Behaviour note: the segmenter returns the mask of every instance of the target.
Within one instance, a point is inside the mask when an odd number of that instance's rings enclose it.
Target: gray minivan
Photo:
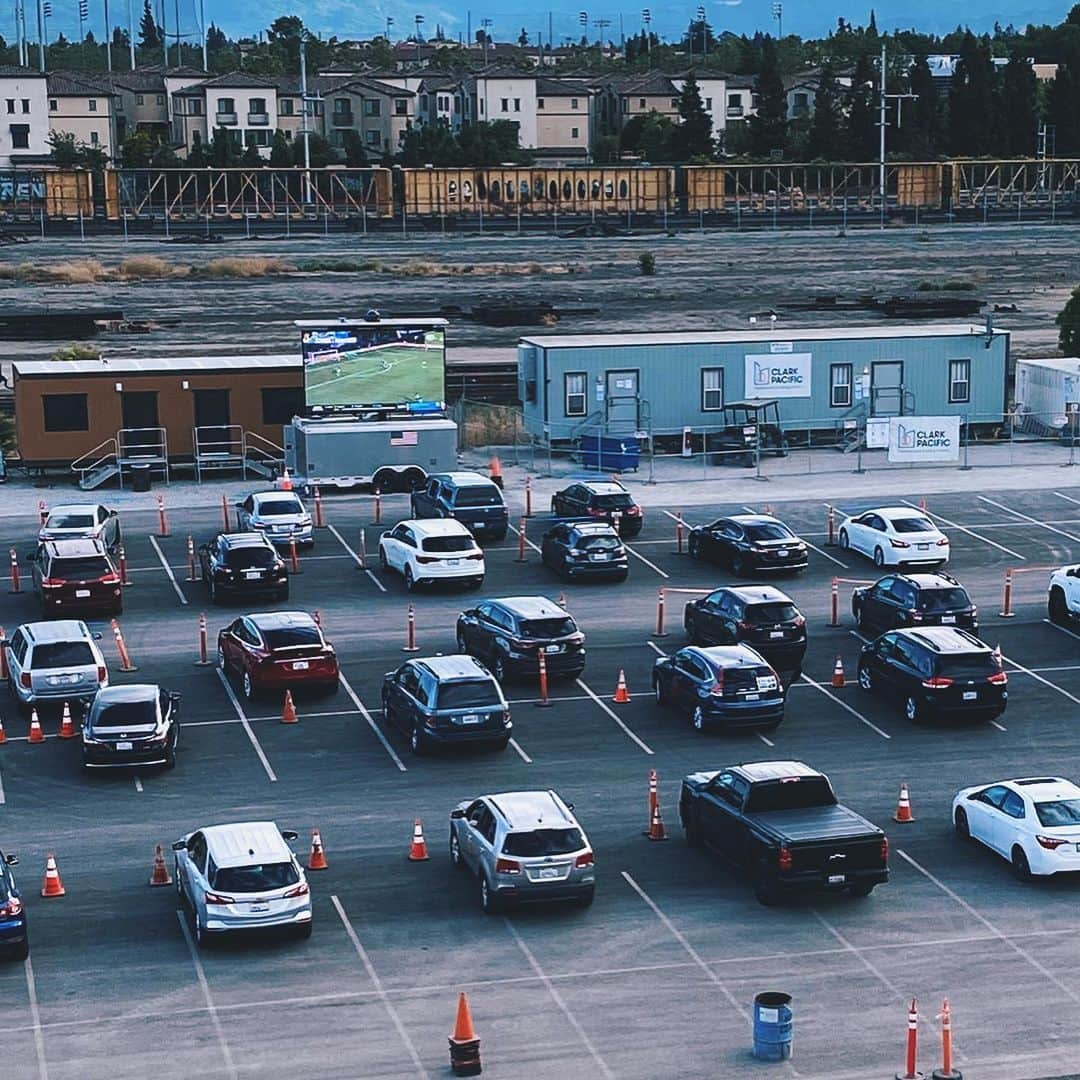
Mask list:
[[[58,620],[22,624],[6,644],[8,651],[9,685],[16,700],[24,709],[47,702],[88,702],[109,683],[106,663],[97,644],[101,634],[92,633],[82,620]]]
[[[479,539],[503,540],[508,533],[508,511],[501,491],[492,480],[479,473],[467,471],[457,471],[445,473],[430,474],[423,488],[411,495],[411,518],[453,518],[461,522]]]

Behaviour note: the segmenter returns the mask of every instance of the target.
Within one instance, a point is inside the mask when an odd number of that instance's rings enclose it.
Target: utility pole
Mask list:
[[[645,8],[642,12],[642,20],[645,26],[645,31],[647,50],[647,55],[650,60],[650,67],[651,65],[651,9]]]
[[[481,30],[483,37],[483,41],[482,45],[483,51],[483,65],[487,66],[487,46],[488,38],[487,29],[494,24],[491,19],[486,17],[481,20]]]
[[[416,14],[414,18],[416,30],[415,32],[416,42],[416,60],[419,67],[421,58],[422,26],[425,20],[423,14]]]
[[[182,66],[182,56],[181,33],[179,15],[179,0],[174,0],[174,14],[176,45],[176,59],[177,67]]]
[[[887,105],[886,88],[886,48],[883,43],[881,51],[879,118],[879,195],[881,202],[881,227],[884,227],[886,195],[886,109]]]
[[[133,9],[132,0],[127,0],[127,16],[129,41],[130,69],[134,71],[136,67],[136,59],[134,33],[133,14]]]
[[[199,0],[199,5],[200,27],[202,50],[203,68],[204,72],[208,72],[208,44],[205,17],[204,0]]]
[[[112,72],[112,31],[109,10],[108,0],[104,0],[105,35],[106,43],[107,71]]]
[[[89,11],[88,0],[78,0],[78,6],[80,47],[85,40],[85,23],[89,15]]]
[[[604,34],[604,30],[611,25],[611,19],[600,18],[593,21],[593,25],[598,28],[598,42],[601,49],[603,51]]]
[[[773,2],[771,9],[772,15],[778,24],[778,41],[783,41],[783,6],[782,2]]]
[[[701,29],[702,37],[702,51],[703,59],[707,54],[707,48],[706,11],[704,6],[699,6],[697,10],[698,22]]]
[[[391,16],[387,16],[385,21],[386,23],[386,39],[389,45],[391,41],[391,29],[394,24],[394,18]]]
[[[306,41],[300,40],[300,65],[302,108],[302,128],[304,159],[304,191],[303,200],[306,204],[311,202],[310,149],[308,116],[309,118],[309,100],[307,86],[306,59]]]
[[[40,72],[44,74],[46,68],[45,57],[44,30],[44,18],[42,0],[37,0],[37,22],[38,38],[39,68]]]

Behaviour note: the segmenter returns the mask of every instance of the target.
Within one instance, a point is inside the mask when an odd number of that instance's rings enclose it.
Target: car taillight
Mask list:
[[[953,678],[936,676],[922,681],[922,686],[931,689],[943,689],[952,686],[954,682]]]
[[[806,621],[805,617],[800,614],[795,619],[793,624],[796,628],[800,628],[806,625]]]
[[[937,541],[937,546],[941,547],[944,546],[948,546],[949,540],[943,537]]]
[[[498,858],[495,867],[496,873],[501,873],[516,874],[521,872],[521,864],[514,860],[503,858]]]
[[[589,850],[577,856],[574,864],[575,868],[585,868],[592,867],[595,861],[593,852]]]
[[[1050,850],[1054,850],[1063,845],[1069,843],[1069,841],[1062,839],[1040,835],[1036,835],[1037,842],[1044,848]]]
[[[790,849],[785,845],[780,848],[778,856],[778,866],[781,871],[789,871],[792,867],[792,855]]]
[[[20,676],[20,683],[22,687],[29,689],[32,685],[30,673],[22,672]]]
[[[608,512],[604,509],[596,507],[589,507],[587,512],[590,516],[599,517],[605,517]]]
[[[624,511],[626,515],[637,517],[643,516],[643,511],[638,505],[633,505]]]
[[[42,588],[57,588],[66,584],[65,579],[47,577],[42,580]]]
[[[284,898],[290,898],[309,895],[310,889],[306,882],[297,885],[287,890],[283,895]]]
[[[739,631],[747,632],[754,628],[753,627],[752,624],[748,622],[740,620],[736,624]]]
[[[416,562],[420,564],[432,564],[440,561],[439,557],[423,556],[418,555],[416,558]]]
[[[97,665],[97,681],[100,683],[104,681],[107,677],[107,670],[105,665]]]
[[[470,554],[464,557],[468,560],[477,561],[482,561],[484,558],[484,554],[481,552],[475,552],[477,553]]]
[[[220,906],[229,905],[235,903],[234,898],[221,894],[208,891],[205,895],[205,903],[210,906]]]
[[[884,864],[888,863],[889,851],[889,842],[887,837],[882,837],[880,844],[880,861]]]
[[[911,621],[921,621],[924,617],[922,613],[916,610],[907,610],[905,613]]]
[[[722,697],[724,693],[724,674],[722,669],[716,673],[716,679],[715,683],[710,689],[710,695],[720,697]]]
[[[120,578],[118,574],[114,572],[111,572],[98,579],[99,583],[104,584],[116,584],[120,583]]]
[[[0,905],[0,917],[11,917],[19,915],[24,907],[20,898],[10,897],[6,904]]]
[[[992,684],[997,685],[1006,685],[1008,681],[1007,673],[1003,671],[1000,671],[988,676],[987,681]]]
[[[511,713],[508,709],[502,711],[502,721],[504,725],[510,723],[511,717]]]
[[[908,548],[911,546],[910,543],[902,540],[892,539],[890,537],[890,543],[892,547],[897,548]]]
[[[518,651],[522,651],[535,648],[536,644],[533,642],[516,639],[511,639],[509,643],[512,648]]]

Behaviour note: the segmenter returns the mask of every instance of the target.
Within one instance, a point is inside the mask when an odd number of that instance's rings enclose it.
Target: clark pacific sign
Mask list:
[[[890,417],[889,426],[888,456],[889,462],[942,462],[959,460],[960,450],[960,417],[954,416],[918,417],[917,416]]]
[[[746,399],[765,398],[785,398],[810,397],[812,388],[811,377],[811,353],[782,353],[778,354],[745,354],[745,395]]]

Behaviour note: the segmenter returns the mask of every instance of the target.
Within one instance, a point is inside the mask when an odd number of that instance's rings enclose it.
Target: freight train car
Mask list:
[[[0,216],[9,221],[28,221],[76,219],[81,216],[87,219],[93,217],[95,188],[93,174],[84,170],[65,170],[42,168],[0,172]]]

